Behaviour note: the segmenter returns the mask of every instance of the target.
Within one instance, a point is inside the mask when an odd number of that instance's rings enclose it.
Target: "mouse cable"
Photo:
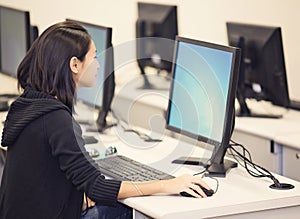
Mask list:
[[[121,119],[117,116],[113,110],[111,110],[112,115],[117,121],[117,123],[116,124],[121,126],[121,127],[124,131],[125,132],[131,132],[136,134],[137,135],[146,142],[160,142],[163,140],[159,139],[153,138],[146,134],[142,132],[138,131],[134,129],[129,126],[128,122],[123,119]],[[128,127],[126,127],[121,123],[123,123]]]
[[[219,180],[217,178],[204,174],[200,177],[203,178],[207,177],[216,181],[216,185],[214,189],[214,194],[218,191],[219,185]]]
[[[229,145],[229,155],[233,156],[233,157],[239,164],[245,168],[250,175],[254,177],[261,178],[266,177],[271,179],[277,187],[280,187],[280,183],[275,177],[272,173],[265,168],[259,165],[254,163],[252,160],[250,152],[241,144],[234,142],[236,141],[231,140],[232,144]],[[235,148],[237,147],[238,147],[242,149],[242,153],[241,153]]]
[[[202,174],[201,176],[202,179],[206,177],[212,179],[216,181],[216,185],[214,189],[214,193],[215,193],[217,192],[219,187],[219,183],[218,179],[209,175],[205,174],[202,173],[205,173],[206,172],[206,168],[203,169],[203,170],[192,175],[194,176]]]

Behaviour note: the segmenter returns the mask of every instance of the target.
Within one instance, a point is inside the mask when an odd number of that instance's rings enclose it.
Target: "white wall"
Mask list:
[[[298,0],[148,0],[147,2],[171,4],[176,4],[178,8],[179,35],[222,44],[227,44],[227,38],[225,24],[226,21],[235,21],[266,25],[278,26],[282,27],[283,40],[290,95],[291,99],[295,99],[300,100],[300,69],[298,60],[300,52],[300,46],[298,43],[300,39],[300,1]],[[87,22],[113,27],[113,41],[114,45],[120,44],[134,39],[135,35],[135,22],[137,15],[136,0],[50,0],[46,1],[38,0],[0,0],[0,4],[30,11],[32,24],[36,24],[39,28],[42,31],[51,24],[65,19],[66,18],[71,18]]]

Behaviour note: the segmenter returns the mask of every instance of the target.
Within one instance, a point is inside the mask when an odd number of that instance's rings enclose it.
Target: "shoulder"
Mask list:
[[[46,114],[45,113],[45,118],[50,119],[64,119],[69,120],[73,118],[71,113],[68,110],[64,109],[56,109],[58,110],[54,110]]]
[[[52,129],[57,129],[72,130],[76,129],[80,130],[80,126],[79,125],[75,120],[71,113],[67,110],[63,109],[59,109],[50,112],[44,115],[44,118],[45,126],[49,128],[46,129],[54,130]]]
[[[43,125],[44,127],[45,133],[49,142],[52,146],[57,148],[61,146],[63,147],[61,148],[69,147],[73,147],[77,148],[79,146],[84,146],[84,141],[82,138],[82,132],[81,128],[70,113],[67,110],[61,109],[47,113],[44,117]]]

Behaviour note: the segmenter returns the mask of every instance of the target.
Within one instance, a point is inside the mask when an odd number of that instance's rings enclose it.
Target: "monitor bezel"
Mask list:
[[[26,44],[26,51],[24,55],[26,54],[26,53],[29,49],[31,45],[32,38],[31,31],[30,12],[28,11],[10,7],[4,6],[0,6],[0,15],[1,17],[1,12],[4,8],[4,10],[9,10],[9,11],[22,14],[24,17],[25,24],[25,28],[26,34],[25,32],[26,40],[25,38]],[[11,77],[16,78],[17,78],[17,70],[14,74],[14,72],[8,72],[2,69],[2,51],[1,44],[2,40],[0,39],[0,72]],[[0,23],[0,32],[2,31],[2,28]],[[1,34],[0,33],[0,38],[1,38]]]
[[[231,136],[234,126],[234,120],[235,110],[234,106],[236,89],[237,89],[238,73],[240,58],[240,50],[239,48],[221,45],[203,41],[191,39],[183,37],[177,36],[175,46],[172,66],[172,70],[171,79],[172,79],[168,105],[166,117],[166,128],[171,131],[187,136],[202,142],[215,146],[214,152],[211,158],[211,162],[223,163],[224,156],[229,145],[230,140]],[[192,133],[170,125],[169,126],[171,105],[173,95],[174,81],[176,64],[176,60],[178,55],[178,46],[180,42],[183,42],[197,45],[220,50],[232,53],[232,64],[230,72],[230,77],[228,91],[228,97],[227,95],[225,114],[222,134],[222,138],[221,142],[214,139],[208,138],[199,134]]]

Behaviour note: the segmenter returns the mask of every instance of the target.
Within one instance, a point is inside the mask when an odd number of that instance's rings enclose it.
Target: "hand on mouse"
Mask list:
[[[183,192],[192,196],[196,198],[203,198],[208,196],[205,193],[200,187],[201,186],[206,189],[210,191],[210,187],[198,176],[195,176],[187,174],[174,178],[165,180],[157,180],[140,182],[122,181],[118,196],[118,199],[122,199],[130,197],[141,196],[156,194],[164,193],[169,194],[179,194]]]
[[[210,189],[210,188],[199,176],[195,176],[187,174],[182,175],[173,179],[167,180],[166,179],[164,186],[165,186],[168,193],[173,193],[178,194],[181,192],[186,192],[193,196],[198,198],[207,197],[207,196],[200,187],[199,184],[208,189]]]

